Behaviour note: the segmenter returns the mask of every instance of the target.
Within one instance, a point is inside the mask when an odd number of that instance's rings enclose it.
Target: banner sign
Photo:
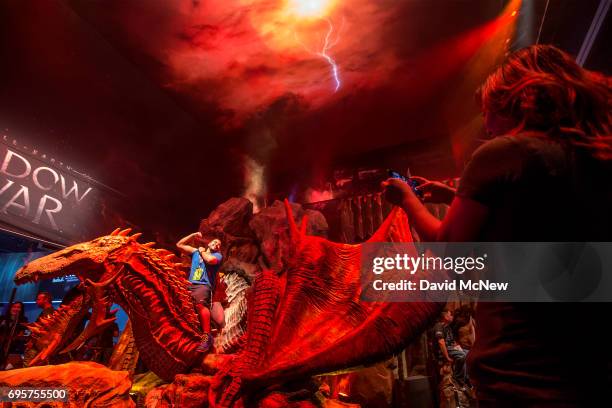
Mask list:
[[[109,191],[102,191],[104,186],[85,175],[78,172],[58,160],[48,157],[35,149],[27,150],[5,136],[0,141],[0,221],[48,240],[64,244],[91,239],[92,229],[96,231],[97,220],[100,216],[101,200],[104,193],[108,195]]]

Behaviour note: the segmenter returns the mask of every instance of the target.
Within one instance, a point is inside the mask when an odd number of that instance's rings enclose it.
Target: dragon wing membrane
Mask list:
[[[290,207],[286,204],[291,239],[296,243],[296,253],[276,285],[277,297],[266,297],[271,302],[279,298],[274,317],[271,322],[253,322],[258,326],[249,331],[245,352],[254,346],[259,350],[257,359],[244,368],[242,377],[246,384],[261,386],[334,371],[379,361],[404,348],[416,335],[420,334],[439,312],[443,305],[426,302],[364,302],[359,298],[363,289],[360,277],[363,246],[334,243],[320,237],[306,236],[303,228],[298,231],[293,220]],[[368,242],[413,242],[406,214],[396,207]],[[257,303],[258,291],[270,291],[265,287],[259,287],[255,282],[252,300]],[[261,305],[253,304],[252,312],[256,313]]]

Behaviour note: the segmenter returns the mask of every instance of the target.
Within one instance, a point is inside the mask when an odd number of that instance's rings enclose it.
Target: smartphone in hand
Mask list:
[[[402,175],[402,174],[394,170],[390,169],[388,169],[388,175],[389,177],[399,179],[407,183],[411,188],[416,195],[421,199],[423,198],[423,192],[419,190],[418,186],[418,182]]]

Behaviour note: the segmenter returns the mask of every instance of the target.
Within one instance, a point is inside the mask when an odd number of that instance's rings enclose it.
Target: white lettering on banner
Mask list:
[[[34,184],[40,189],[46,191],[50,191],[53,187],[53,185],[57,183],[59,179],[59,176],[56,171],[48,167],[40,167],[36,169],[35,169],[32,175]],[[48,186],[42,186],[38,178],[38,174],[42,171],[46,171],[53,175],[54,179],[52,185]]]
[[[62,174],[61,179],[61,181],[62,195],[64,199],[67,199],[74,191],[74,195],[77,203],[80,203],[85,197],[92,189],[91,187],[88,188],[79,199],[78,194],[78,186],[75,180],[73,180],[73,186],[70,190],[66,192],[66,184],[65,179]]]
[[[22,156],[8,149],[7,148],[7,153],[4,160],[1,169],[0,167],[0,172],[8,176],[18,178],[25,178],[30,174],[31,170],[31,166],[28,160]],[[18,158],[25,166],[25,170],[20,174],[13,174],[8,171],[8,167],[13,157]]]
[[[33,221],[35,224],[39,224],[43,211],[44,210],[52,226],[55,230],[59,230],[52,214],[61,212],[62,207],[62,203],[58,200],[54,198],[47,195],[44,195],[41,199],[36,215]],[[56,205],[54,209],[45,209],[45,207],[47,200],[53,201]]]
[[[0,174],[0,193],[0,215],[5,214],[29,219],[33,224],[49,226],[56,231],[62,231],[58,225],[59,217],[66,203],[71,201],[80,206],[83,201],[92,192],[92,187],[81,185],[78,180],[65,175],[61,171],[45,165],[37,165],[38,161],[31,162],[27,157],[6,147],[5,157],[1,159]],[[69,208],[76,208],[73,203]]]
[[[9,207],[15,207],[23,211],[23,216],[27,216],[29,212],[30,207],[29,192],[28,187],[21,185],[21,187],[12,197],[1,209],[0,212],[4,213],[6,214]],[[23,204],[18,203],[17,201],[23,194]]]
[[[6,184],[0,190],[0,196],[2,196],[7,189],[11,187],[14,183],[12,180],[7,180]]]

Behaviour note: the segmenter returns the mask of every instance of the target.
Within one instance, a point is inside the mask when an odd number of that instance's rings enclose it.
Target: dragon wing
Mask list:
[[[414,337],[422,332],[441,309],[442,304],[425,302],[365,302],[359,299],[363,288],[360,281],[362,246],[334,243],[320,237],[306,236],[304,219],[299,231],[294,222],[290,206],[286,203],[290,237],[296,250],[284,273],[278,279],[272,271],[263,272],[254,284],[249,306],[248,333],[241,366],[243,384],[259,388],[267,385],[377,362],[403,349]],[[396,207],[368,242],[412,242],[412,237],[405,212]]]

